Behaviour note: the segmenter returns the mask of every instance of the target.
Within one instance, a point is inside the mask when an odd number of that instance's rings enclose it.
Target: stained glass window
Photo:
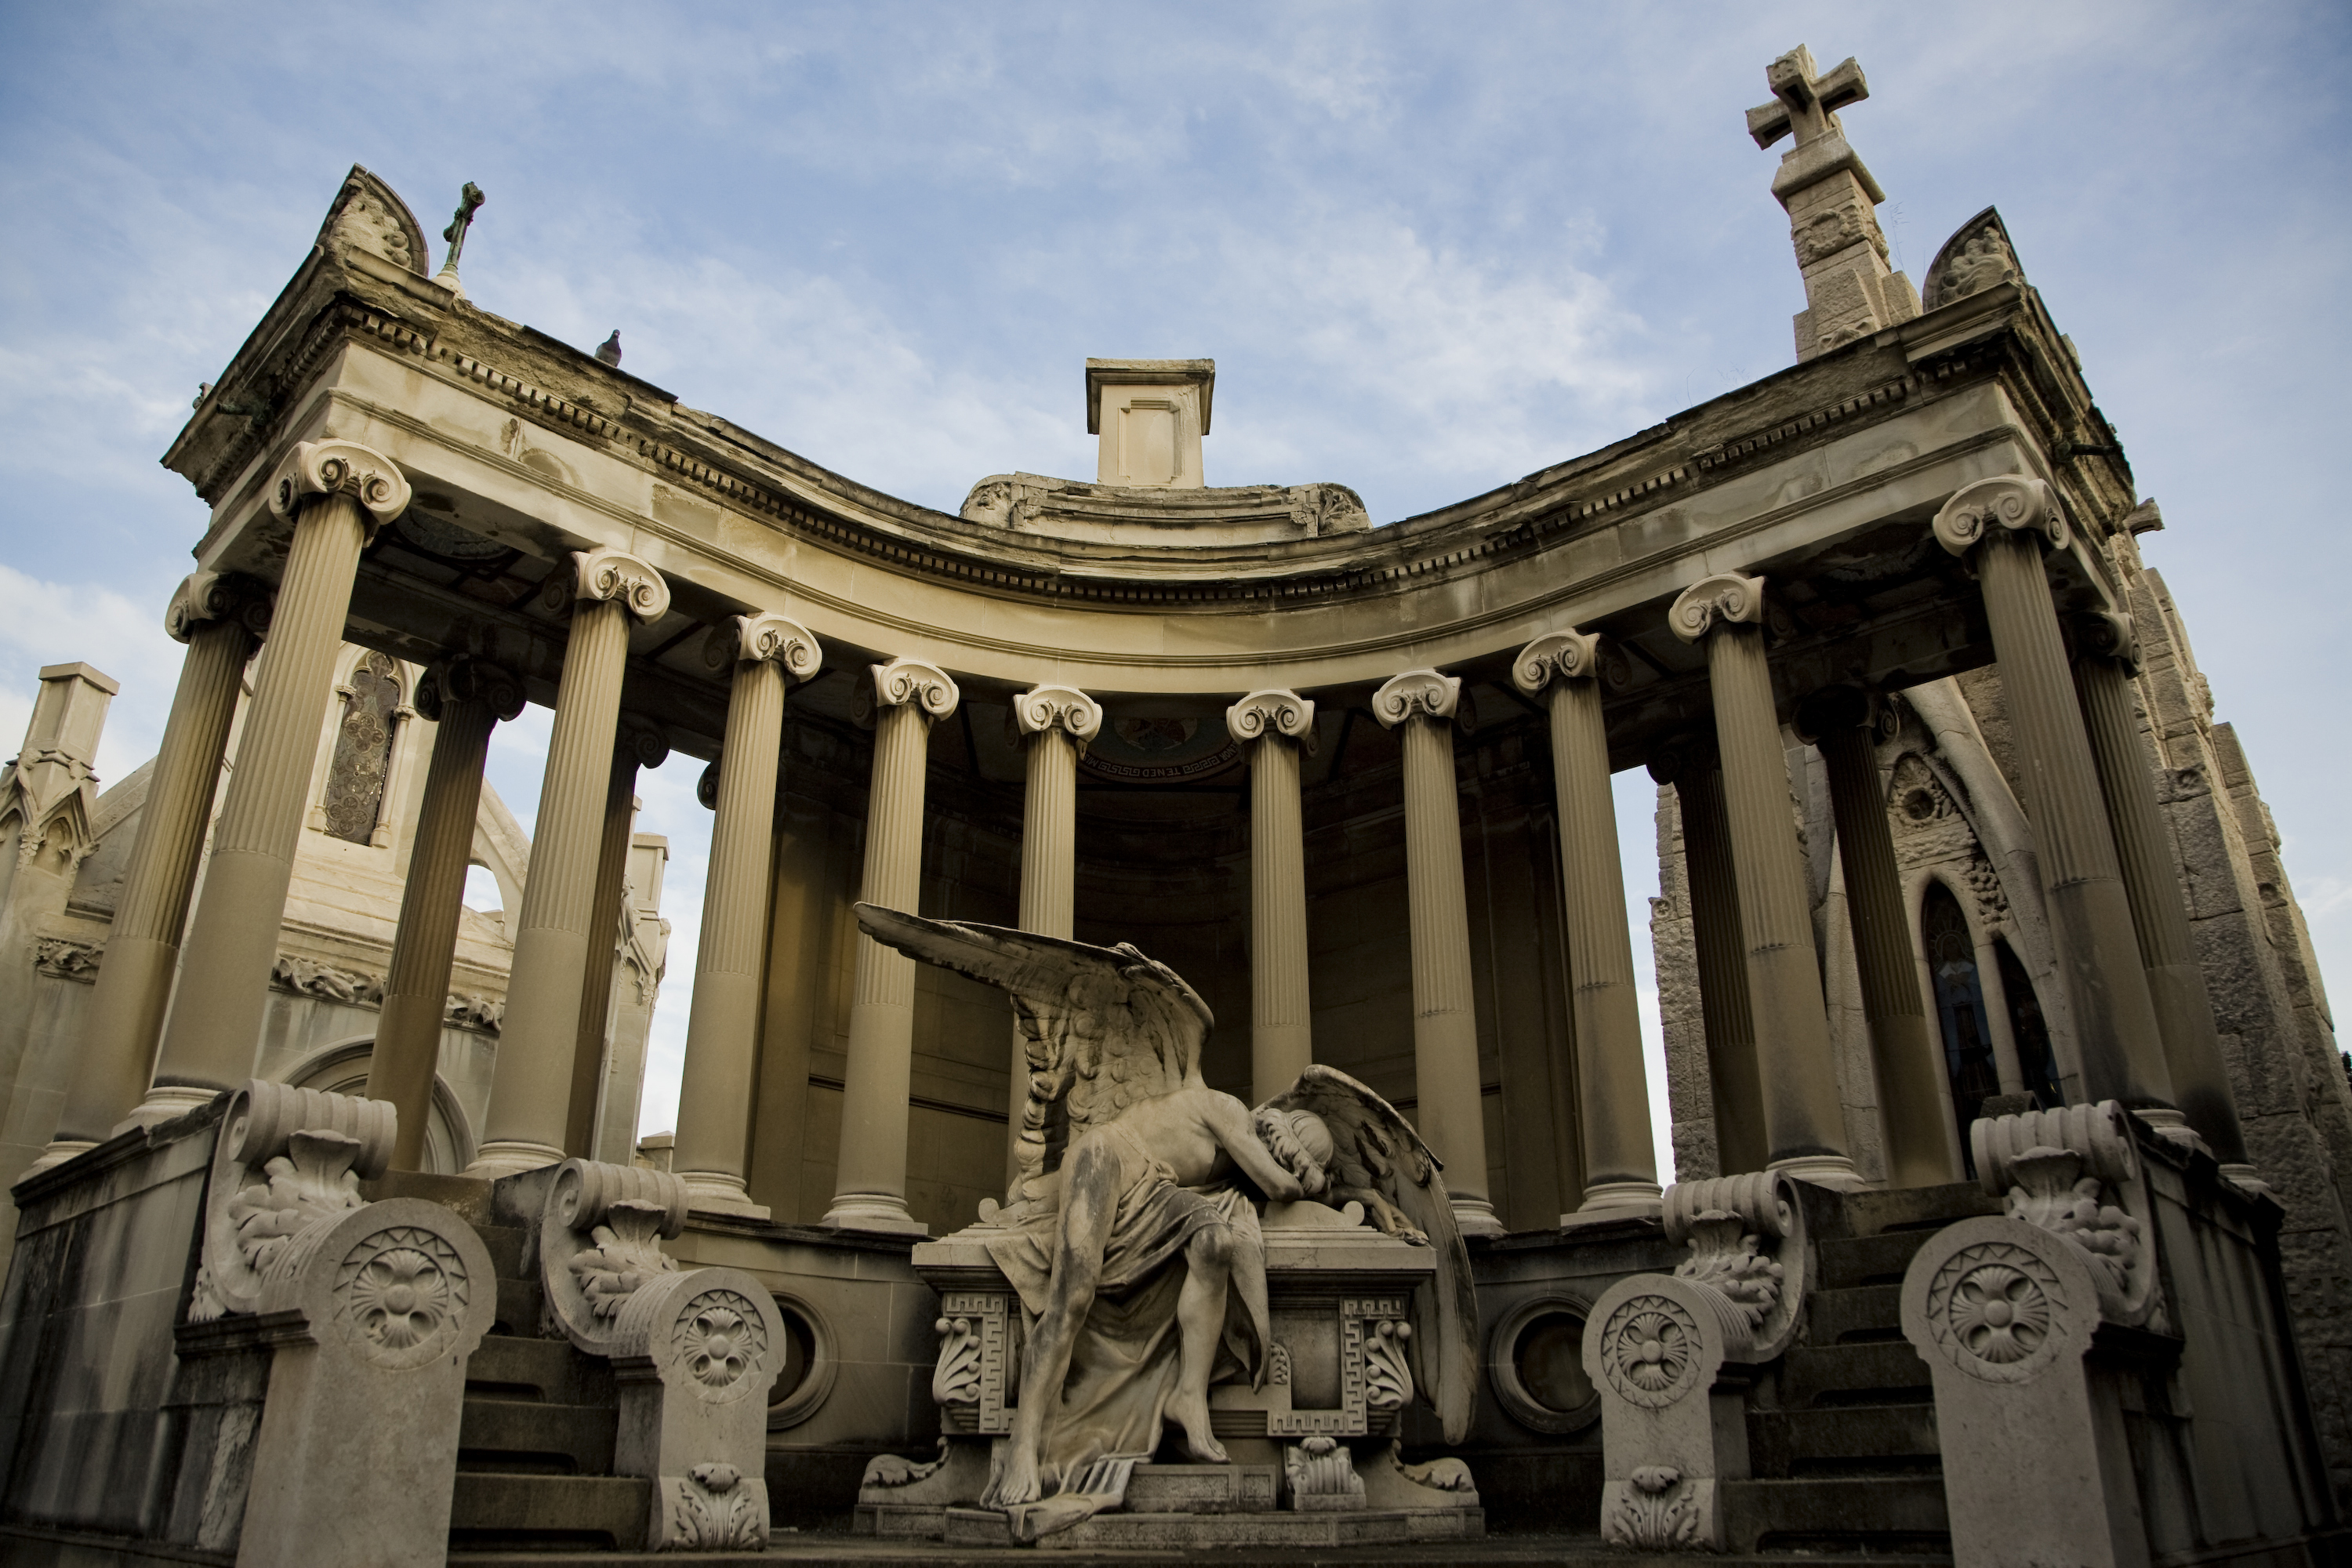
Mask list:
[[[381,816],[397,710],[402,703],[402,689],[394,659],[373,650],[362,657],[351,678],[351,693],[337,735],[323,802],[328,834],[358,844],[369,844]]]

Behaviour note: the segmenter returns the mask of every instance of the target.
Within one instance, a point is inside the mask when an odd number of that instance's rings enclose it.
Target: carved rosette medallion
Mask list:
[[[757,1305],[731,1289],[715,1289],[692,1295],[679,1311],[673,1327],[681,1358],[699,1396],[710,1403],[726,1403],[740,1397],[755,1380],[749,1375],[765,1362],[769,1352],[765,1318]]]
[[[1722,573],[1703,579],[1683,591],[1670,607],[1667,618],[1671,631],[1685,643],[1696,643],[1717,625],[1761,625],[1764,618],[1765,578]]]
[[[2042,536],[2053,549],[2066,549],[2071,535],[2049,486],[2040,479],[2022,476],[2001,476],[1973,482],[1955,493],[1937,512],[1932,525],[1935,537],[1951,555],[1965,556],[1993,528]]]
[[[585,603],[612,602],[620,604],[635,620],[646,625],[659,619],[670,607],[671,594],[666,581],[655,567],[636,556],[604,545],[571,555],[571,576],[568,582],[561,569],[549,579],[549,598],[557,608],[567,598]]]
[[[817,639],[801,625],[782,616],[765,615],[735,616],[713,629],[704,643],[705,662],[715,671],[738,662],[777,662],[790,682],[803,682],[814,677],[822,667],[823,650]]]
[[[1603,1327],[1601,1360],[1603,1371],[1615,1393],[1631,1404],[1652,1409],[1664,1408],[1689,1394],[1697,1382],[1699,1330],[1682,1305],[1663,1295],[1632,1297],[1619,1305]]]
[[[2032,1381],[2055,1361],[2065,1339],[2058,1320],[2065,1305],[2062,1281],[2045,1261],[2027,1247],[2006,1242],[1985,1242],[1961,1248],[1941,1266],[1928,1288],[1926,1317],[1937,1346],[1960,1370],[1989,1383],[2019,1384]]]
[[[406,1370],[428,1364],[448,1353],[459,1335],[472,1285],[457,1248],[434,1232],[415,1226],[393,1226],[361,1238],[343,1257],[332,1286],[336,1321],[346,1340],[362,1358],[392,1370]]]
[[[369,532],[399,516],[410,504],[410,485],[397,466],[382,453],[352,442],[331,440],[299,443],[279,469],[271,488],[269,505],[274,515],[286,521],[293,521],[300,506],[311,498],[345,495],[356,501],[364,514],[363,524]]]
[[[1454,720],[1460,709],[1462,683],[1460,678],[1444,675],[1433,669],[1418,669],[1396,676],[1378,689],[1371,700],[1373,714],[1384,727],[1393,728],[1417,716],[1444,723]]]
[[[1066,686],[1040,685],[1013,698],[1011,710],[1017,732],[1025,738],[1059,727],[1082,749],[1100,731],[1103,717],[1099,704],[1082,691]]]
[[[1281,689],[1265,689],[1250,693],[1226,710],[1227,732],[1235,742],[1244,746],[1263,738],[1275,737],[1300,742],[1311,751],[1316,737],[1313,729],[1316,703],[1291,691]]]

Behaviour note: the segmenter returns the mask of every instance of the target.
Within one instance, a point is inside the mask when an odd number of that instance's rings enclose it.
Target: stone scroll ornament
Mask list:
[[[1370,702],[1376,718],[1384,727],[1392,728],[1415,716],[1448,723],[1463,717],[1462,679],[1430,669],[1418,669],[1403,673],[1384,683],[1375,693]]]
[[[1512,683],[1522,693],[1532,698],[1542,692],[1555,679],[1602,679],[1610,686],[1622,685],[1625,676],[1623,655],[1598,635],[1570,629],[1537,637],[1519,651],[1512,666]]]
[[[1669,1238],[1685,1243],[1691,1253],[1671,1276],[1638,1275],[1621,1280],[1601,1297],[1589,1318],[1583,1349],[1584,1368],[1601,1395],[1604,1459],[1601,1523],[1604,1540],[1612,1544],[1652,1550],[1721,1547],[1717,1484],[1747,1477],[1745,1442],[1727,1442],[1716,1427],[1709,1394],[1725,1363],[1753,1364],[1777,1357],[1793,1339],[1802,1294],[1802,1214],[1785,1176],[1769,1172],[1674,1184],[1664,1194],[1662,1215]]]
[[[571,553],[568,571],[561,567],[548,577],[542,590],[542,602],[549,610],[560,613],[579,603],[619,603],[639,624],[652,624],[667,612],[671,602],[671,591],[660,572],[639,557],[608,546],[597,546],[587,551]]]
[[[1994,529],[2039,537],[2053,550],[2067,550],[2072,535],[2054,495],[2046,481],[2028,476],[2000,476],[1973,482],[1956,492],[1937,513],[1932,527],[1935,538],[1952,555],[1963,558]]]
[[[367,536],[406,511],[412,494],[409,483],[394,461],[374,449],[348,441],[326,440],[300,443],[280,467],[273,481],[269,500],[271,513],[282,521],[292,522],[302,506],[320,497],[347,496],[358,504]]]
[[[803,625],[778,615],[735,616],[713,629],[704,644],[704,661],[714,672],[742,662],[776,662],[791,683],[801,683],[814,678],[823,666],[823,647]]]
[[[1733,574],[1720,574],[1705,578],[1683,591],[1669,608],[1667,622],[1674,635],[1687,644],[1697,642],[1717,625],[1763,625],[1766,579]]]
[[[1242,746],[1269,736],[1297,742],[1311,755],[1316,745],[1315,702],[1288,690],[1267,689],[1252,692],[1226,710],[1228,734]]]
[[[362,1206],[358,1183],[382,1174],[391,1158],[396,1129],[396,1108],[385,1102],[256,1079],[231,1094],[215,1146],[207,1194],[202,1256],[187,1316],[193,1322],[259,1310],[265,1279],[279,1256],[306,1227]]]
[[[936,666],[904,658],[870,667],[871,687],[858,686],[853,696],[853,719],[861,725],[871,725],[879,708],[912,705],[934,721],[950,717],[959,706],[961,692],[954,680]]]
[[[1982,1187],[2003,1199],[2005,1214],[2062,1238],[2081,1255],[2096,1286],[2099,1312],[2105,1321],[2164,1331],[2166,1316],[2153,1241],[2153,1212],[2124,1110],[2113,1100],[1976,1121],[1970,1130],[1972,1152]]]
[[[1100,731],[1104,716],[1100,705],[1084,692],[1066,686],[1041,685],[1013,697],[1011,710],[1015,731],[1024,738],[1058,728],[1069,736],[1081,753]]]
[[[257,638],[266,636],[274,605],[274,592],[267,585],[234,574],[202,571],[189,574],[176,588],[165,612],[165,631],[175,642],[188,643],[203,624],[215,621],[239,621]]]
[[[689,1201],[685,1180],[670,1173],[572,1158],[557,1169],[541,1214],[539,1248],[542,1289],[548,1315],[578,1349],[595,1354],[612,1354],[623,1308],[638,1290],[677,1273],[677,1264],[662,1250],[660,1241],[678,1236],[686,1221]]]
[[[1299,1440],[1290,1458],[1315,1495],[1363,1499],[1363,1482],[1339,1479],[1351,1451],[1339,1439],[1387,1428],[1415,1395],[1432,1405],[1449,1444],[1466,1436],[1476,1395],[1478,1331],[1469,1261],[1436,1159],[1405,1119],[1367,1087],[1328,1067],[1311,1065],[1288,1089],[1255,1110],[1206,1086],[1200,1061],[1212,1015],[1191,985],[1130,945],[1105,948],[1007,929],[926,919],[859,903],[860,927],[879,942],[1009,992],[1030,1068],[1013,1199],[975,1230],[1009,1286],[944,1293],[935,1390],[950,1434],[1000,1433],[979,1506],[1004,1512],[1013,1539],[1032,1540],[1074,1526],[1123,1497],[1126,1464],[1155,1453],[1171,1421],[1196,1463],[1229,1463],[1206,1418],[1220,1367],[1183,1360],[1177,1317],[1205,1309],[1218,1314],[1222,1343],[1242,1347],[1244,1392],[1264,1390],[1273,1360],[1258,1200],[1358,1204],[1382,1231],[1435,1254],[1410,1289],[1338,1302],[1339,1409],[1292,1411],[1286,1388],[1266,1435]],[[1149,1257],[1162,1224],[1188,1226],[1159,1268],[1222,1273],[1222,1291],[1157,1292],[1162,1317],[1093,1313],[1091,1280],[1055,1261],[1069,1255]],[[861,1507],[888,1508],[937,1499],[954,1482],[952,1447],[943,1468],[877,1461],[861,1493]],[[1475,1491],[1387,1468],[1382,1484],[1433,1493],[1454,1509]],[[1002,1346],[1012,1299],[1031,1325],[1013,1372]],[[1196,1217],[1227,1238],[1227,1251],[1195,1258],[1189,1245]],[[1066,1378],[1108,1370],[1079,1407],[1061,1397]],[[1074,1202],[1076,1191],[1108,1194],[1108,1205]],[[1143,1184],[1158,1184],[1150,1202],[1124,1200]]]

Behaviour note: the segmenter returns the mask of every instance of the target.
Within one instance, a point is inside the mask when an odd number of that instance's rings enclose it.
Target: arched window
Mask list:
[[[328,834],[354,843],[370,844],[381,816],[394,736],[394,716],[402,702],[402,689],[394,659],[373,650],[362,657],[352,672],[345,715],[339,726],[322,805]]]
[[[1939,880],[1927,883],[1922,908],[1922,934],[1944,1046],[1953,1106],[1958,1125],[1960,1148],[1973,1175],[1968,1132],[1984,1100],[2001,1092],[1972,934],[1956,898]]]
[[[2024,1089],[2035,1096],[2042,1109],[2055,1109],[2065,1103],[2047,1025],[2030,977],[2004,938],[1994,942],[1996,960],[2006,997]]]

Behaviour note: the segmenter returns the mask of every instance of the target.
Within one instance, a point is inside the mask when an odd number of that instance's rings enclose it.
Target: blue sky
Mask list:
[[[2337,995],[2352,995],[2352,825],[2336,799],[2348,763],[2340,602],[2352,561],[2333,472],[2346,439],[2348,12],[2327,5],[1200,5],[1144,13],[1072,5],[34,5],[16,0],[0,63],[0,182],[12,219],[0,284],[0,745],[20,734],[39,664],[86,658],[123,680],[100,767],[117,778],[153,750],[178,658],[156,623],[205,510],[155,458],[303,255],[348,163],[362,162],[400,189],[436,235],[466,179],[488,193],[464,264],[477,302],[587,348],[618,326],[632,371],[866,483],[948,510],[986,472],[1090,473],[1078,365],[1085,356],[1214,356],[1221,371],[1209,482],[1343,480],[1391,521],[1586,450],[1786,363],[1801,289],[1769,182],[1776,161],[1742,132],[1770,58],[1803,40],[1824,66],[1857,54],[1875,95],[1843,120],[1890,197],[1880,216],[1915,279],[1950,229],[1994,201],[2170,527],[2144,542],[2186,613],[2221,715],[2240,725]],[[645,1125],[670,1125],[707,829],[684,764],[646,775],[646,828],[672,835],[674,945]],[[545,714],[501,731],[493,779],[529,825]],[[1646,860],[1647,781],[1620,779],[1631,862]]]

